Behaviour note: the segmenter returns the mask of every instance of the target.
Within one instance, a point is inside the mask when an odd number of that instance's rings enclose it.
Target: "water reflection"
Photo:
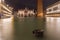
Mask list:
[[[0,40],[13,40],[13,18],[8,18],[6,19],[0,19]]]
[[[46,32],[45,30],[47,40],[60,40],[60,17],[46,17]]]
[[[45,25],[45,20],[41,18],[29,17],[31,18],[21,18],[17,19],[19,18],[14,19],[14,25],[13,22],[13,18],[4,19],[0,19],[0,40],[13,40],[13,36],[14,36],[14,40],[60,40],[60,17],[46,17],[46,28]],[[37,28],[41,29],[45,29],[45,38],[47,39],[41,38],[39,38],[39,39],[33,36],[32,31]],[[16,30],[14,30],[14,29],[15,29]],[[13,33],[14,32],[14,35]]]
[[[19,18],[16,20],[15,18],[14,22],[15,32],[15,37],[14,35],[15,39],[16,40],[44,40],[41,38],[37,38],[33,35],[32,31],[35,29],[43,29],[44,27],[44,20],[40,18],[30,17],[26,17],[24,18]]]

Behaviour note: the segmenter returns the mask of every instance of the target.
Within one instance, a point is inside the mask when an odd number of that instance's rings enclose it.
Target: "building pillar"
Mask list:
[[[37,16],[42,17],[43,17],[43,0],[38,0],[37,3]]]

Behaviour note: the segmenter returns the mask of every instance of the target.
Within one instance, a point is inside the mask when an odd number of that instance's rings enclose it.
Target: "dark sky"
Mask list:
[[[47,7],[48,6],[55,3],[56,2],[60,0],[43,0],[44,6],[43,4],[45,10]]]
[[[19,9],[27,7],[28,8],[33,9],[37,9],[37,0],[6,0],[6,4],[7,2],[11,7],[12,5],[15,9]],[[43,0],[44,9],[46,9],[47,6],[56,2],[60,0]]]
[[[19,9],[27,7],[28,8],[32,9],[36,9],[37,7],[37,0],[7,0],[6,4],[7,3],[10,4],[12,6],[16,9]]]

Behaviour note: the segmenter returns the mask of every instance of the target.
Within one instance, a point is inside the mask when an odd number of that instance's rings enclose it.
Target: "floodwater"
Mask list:
[[[20,18],[16,18],[10,17],[12,18],[0,19],[0,40],[60,40],[60,17],[49,17],[43,18],[37,17],[39,18],[35,17],[30,17]],[[33,35],[32,32],[34,29],[43,29],[44,31],[44,36],[42,38],[38,38]]]

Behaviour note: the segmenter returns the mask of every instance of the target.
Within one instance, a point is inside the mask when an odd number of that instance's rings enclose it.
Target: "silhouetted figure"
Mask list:
[[[43,37],[44,30],[40,29],[42,30],[38,29],[34,29],[36,30],[33,30],[33,35],[37,37]]]

